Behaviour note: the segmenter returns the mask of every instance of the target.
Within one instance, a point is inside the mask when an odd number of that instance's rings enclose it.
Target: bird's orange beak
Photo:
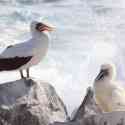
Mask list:
[[[45,25],[44,26],[40,26],[39,29],[40,32],[45,31],[50,31],[50,32],[54,30],[54,27],[49,26]]]
[[[46,25],[44,28],[45,30],[50,31],[54,31],[54,27],[48,26]]]

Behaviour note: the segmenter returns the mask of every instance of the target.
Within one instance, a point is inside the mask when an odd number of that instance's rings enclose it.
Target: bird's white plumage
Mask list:
[[[32,41],[33,40],[29,40],[29,41],[22,43],[14,45],[11,47],[5,49],[1,55],[0,58],[9,58],[17,56],[20,57],[32,56],[33,54],[33,49],[35,46]]]
[[[9,47],[7,48],[1,53],[0,58],[1,59],[13,58],[18,57],[25,57],[32,56],[32,59],[26,64],[20,67],[20,69],[30,68],[29,67],[36,64],[40,62],[40,61],[45,55],[48,49],[49,35],[49,33],[47,31],[39,32],[35,29],[35,27],[38,22],[32,22],[31,25],[31,32],[32,36],[31,39],[28,40],[22,43],[18,44],[12,45],[12,47]]]
[[[114,79],[111,78],[114,77],[115,73],[113,74],[107,74],[111,76],[110,77],[106,76],[105,77],[104,79],[100,80],[95,80],[94,85],[94,92],[96,101],[99,105],[100,107],[104,112],[119,111],[125,110],[125,88],[122,86],[120,85],[122,84]],[[112,67],[110,64],[110,68],[114,68],[112,69],[108,69],[111,70],[115,71],[115,69],[114,69],[115,67]],[[111,73],[110,71],[109,73]]]

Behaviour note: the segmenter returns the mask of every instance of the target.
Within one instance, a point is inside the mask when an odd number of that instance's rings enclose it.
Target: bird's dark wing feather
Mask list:
[[[0,58],[0,71],[5,71],[14,70],[19,68],[27,63],[31,60],[32,56],[23,57],[19,57],[15,56],[17,57],[5,58]]]
[[[9,45],[8,47],[7,45],[7,49],[13,47],[13,45]]]

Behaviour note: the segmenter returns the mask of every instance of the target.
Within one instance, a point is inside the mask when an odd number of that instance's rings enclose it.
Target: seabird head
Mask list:
[[[52,27],[47,24],[41,22],[35,21],[34,20],[31,24],[31,31],[33,34],[36,33],[40,33],[53,31],[53,27]]]
[[[95,81],[106,80],[106,79],[109,80],[113,80],[115,78],[116,74],[116,69],[114,64],[102,64],[101,67],[100,71],[95,80]]]

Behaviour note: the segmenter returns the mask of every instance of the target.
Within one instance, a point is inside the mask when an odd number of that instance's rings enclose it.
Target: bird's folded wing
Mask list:
[[[4,58],[17,57],[15,56],[19,57],[22,57],[33,56],[33,52],[35,47],[33,46],[32,41],[31,42],[27,42],[18,44],[16,44],[12,46],[7,47],[0,55],[0,58]]]
[[[0,58],[0,71],[6,71],[13,70],[17,69],[26,64],[32,59],[32,56],[23,57],[19,57],[15,56],[17,57],[5,58]]]
[[[112,91],[112,98],[111,102],[115,108],[120,109],[118,110],[123,109],[125,109],[125,89],[123,88],[118,87],[117,89],[116,87],[116,89]]]

